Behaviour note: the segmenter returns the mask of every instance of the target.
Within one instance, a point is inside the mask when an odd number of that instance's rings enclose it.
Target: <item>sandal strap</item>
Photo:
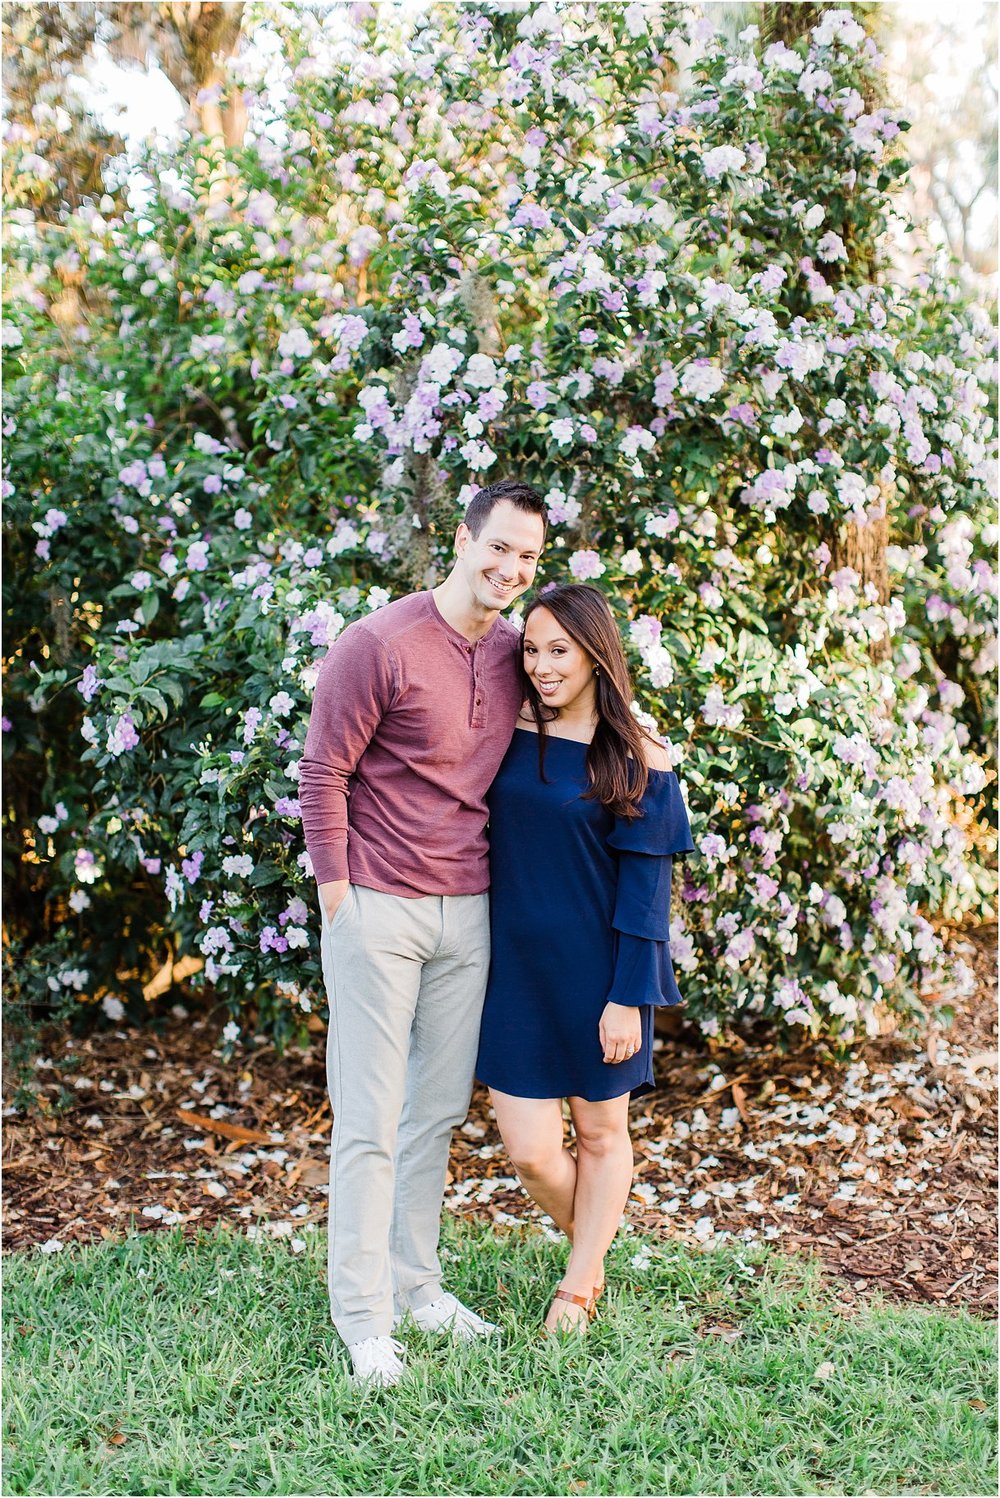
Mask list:
[[[572,1293],[558,1288],[554,1293],[554,1299],[566,1301],[572,1303],[589,1311],[592,1303],[590,1299]]]

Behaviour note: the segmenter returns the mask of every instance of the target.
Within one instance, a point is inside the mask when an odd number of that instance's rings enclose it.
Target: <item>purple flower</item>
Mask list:
[[[572,554],[569,561],[569,570],[578,581],[585,581],[599,577],[604,573],[606,569],[597,552],[593,550],[581,550]]]
[[[243,743],[248,746],[253,740],[257,729],[263,718],[263,713],[260,709],[253,707],[246,711],[243,730]]]
[[[77,683],[77,688],[85,702],[90,702],[104,683],[103,679],[99,678],[96,669],[93,665],[87,665],[84,669],[81,680]]]
[[[147,472],[145,464],[140,460],[135,460],[120,471],[118,475],[118,481],[130,487],[138,488],[147,481]]]
[[[140,739],[135,727],[133,718],[129,712],[125,712],[115,719],[109,729],[106,746],[108,754],[117,759],[122,754],[135,748],[140,744]]]
[[[209,474],[204,480],[203,485],[203,489],[206,494],[216,494],[221,492],[223,486],[221,476],[217,474]]]
[[[250,226],[267,229],[272,224],[277,210],[277,202],[271,194],[265,191],[250,193],[245,214],[246,221]]]
[[[552,397],[551,393],[544,383],[540,381],[534,381],[526,388],[526,398],[535,410],[540,410],[545,407]]]
[[[281,797],[276,801],[274,809],[275,814],[296,819],[301,819],[301,807],[298,799],[287,797]]]
[[[551,216],[548,211],[536,204],[522,203],[518,209],[513,220],[513,227],[525,226],[537,230],[545,230],[551,226]]]
[[[183,860],[181,866],[182,874],[189,884],[193,885],[198,879],[204,859],[204,853],[199,850],[193,854],[191,858]]]
[[[288,950],[288,942],[284,936],[279,935],[275,927],[267,925],[261,932],[259,939],[259,948],[262,953],[272,950],[282,953]]]

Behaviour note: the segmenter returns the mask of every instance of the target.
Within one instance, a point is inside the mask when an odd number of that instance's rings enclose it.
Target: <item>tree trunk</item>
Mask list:
[[[159,3],[127,3],[109,5],[108,13],[117,30],[109,46],[115,58],[131,60],[145,66],[153,55],[179,94],[189,103],[189,124],[223,148],[241,145],[248,117],[240,88],[231,85],[224,102],[217,95],[225,81],[225,62],[237,52],[242,34],[243,5],[240,0],[166,0]]]
[[[889,535],[889,513],[890,491],[883,485],[882,492],[883,514],[866,522],[846,521],[832,540],[832,568],[850,567],[859,577],[859,590],[863,593],[869,584],[875,589],[877,604],[884,606],[891,600],[887,555]],[[869,643],[869,656],[873,662],[879,663],[891,658],[892,642],[888,632],[880,639]]]

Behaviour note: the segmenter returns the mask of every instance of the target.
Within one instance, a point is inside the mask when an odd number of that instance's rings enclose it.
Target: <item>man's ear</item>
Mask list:
[[[457,557],[462,555],[471,537],[471,531],[464,521],[459,523],[456,533],[455,540],[455,550]]]

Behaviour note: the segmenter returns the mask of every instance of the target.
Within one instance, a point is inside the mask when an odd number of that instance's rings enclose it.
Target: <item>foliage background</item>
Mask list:
[[[948,926],[987,910],[992,899],[991,764],[995,748],[994,322],[956,271],[931,260],[903,280],[895,250],[907,124],[889,104],[868,7],[764,6],[738,30],[717,13],[750,7],[478,5],[416,12],[385,6],[208,8],[214,31],[163,30],[150,7],[19,7],[6,43],[21,59],[7,131],[5,722],[9,990],[22,1005],[120,1018],[189,980],[226,1005],[232,1042],[245,1018],[287,1040],[321,1006],[310,874],[297,819],[296,774],[318,662],[345,622],[443,574],[462,501],[480,482],[517,471],[548,493],[554,536],[545,578],[596,577],[618,612],[636,673],[637,704],[670,740],[701,854],[687,865],[672,930],[688,1008],[709,1035],[742,1014],[850,1041],[917,1003],[922,986],[968,981],[945,947]],[[123,169],[113,141],[72,97],[68,69],[97,33],[135,51],[153,42],[190,91],[190,132]]]

